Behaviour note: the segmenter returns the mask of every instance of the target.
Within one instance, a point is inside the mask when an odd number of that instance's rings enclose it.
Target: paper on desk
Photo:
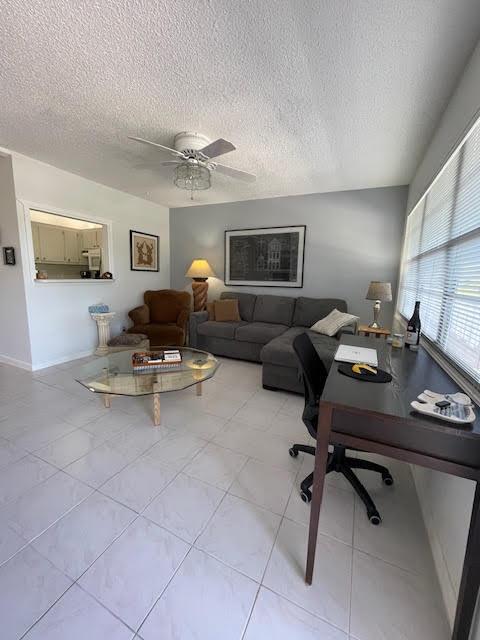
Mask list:
[[[376,349],[346,345],[340,345],[337,350],[335,355],[334,360],[339,362],[354,363],[364,363],[376,367],[378,366],[378,361]]]

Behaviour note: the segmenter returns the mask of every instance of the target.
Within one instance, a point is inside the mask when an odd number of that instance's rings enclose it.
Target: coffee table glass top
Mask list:
[[[185,347],[162,347],[158,349],[179,349],[182,355],[182,363],[176,368],[151,372],[134,372],[132,365],[132,355],[137,350],[129,350],[112,353],[94,360],[85,365],[79,370],[76,380],[91,391],[106,394],[132,396],[139,396],[181,390],[209,379],[214,375],[219,363],[213,355],[207,352]]]

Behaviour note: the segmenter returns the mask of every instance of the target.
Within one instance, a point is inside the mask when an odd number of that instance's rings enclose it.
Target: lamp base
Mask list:
[[[369,323],[369,328],[376,329],[380,328],[380,326],[378,322],[379,314],[380,314],[381,302],[380,300],[376,300],[373,307],[373,321],[370,325]]]
[[[375,321],[368,325],[368,327],[373,329],[377,329],[381,328],[379,324]]]
[[[200,281],[200,279],[195,279],[192,283],[192,287],[194,302],[194,306],[193,304],[194,311],[203,311],[206,307],[208,292],[208,283],[205,279]]]

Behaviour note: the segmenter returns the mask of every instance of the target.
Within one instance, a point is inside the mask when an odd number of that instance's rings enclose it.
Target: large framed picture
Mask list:
[[[229,286],[241,285],[246,286],[261,286],[301,288],[303,284],[303,271],[306,225],[234,230],[225,230],[225,284]]]
[[[130,230],[130,269],[136,271],[150,271],[159,272],[159,236],[149,234],[137,231]]]

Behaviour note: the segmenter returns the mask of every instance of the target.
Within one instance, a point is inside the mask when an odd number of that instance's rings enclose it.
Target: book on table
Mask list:
[[[181,351],[174,349],[170,350],[151,351],[139,352],[135,352],[132,356],[132,365],[134,372],[157,371],[166,371],[180,367],[182,360]]]

